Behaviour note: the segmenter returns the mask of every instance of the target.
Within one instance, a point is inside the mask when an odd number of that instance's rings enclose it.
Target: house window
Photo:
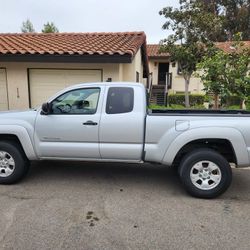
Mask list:
[[[136,82],[138,82],[139,84],[140,80],[140,76],[139,72],[136,72]]]

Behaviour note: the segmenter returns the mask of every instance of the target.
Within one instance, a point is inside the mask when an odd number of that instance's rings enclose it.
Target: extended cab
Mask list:
[[[233,163],[237,166],[242,167],[250,165],[249,159],[250,143],[250,114],[246,112],[232,111],[158,110],[152,111],[147,109],[146,90],[142,84],[134,83],[94,83],[88,84],[84,83],[67,88],[58,93],[37,109],[22,112],[1,112],[0,117],[0,183],[5,184],[13,183],[21,179],[27,172],[30,161],[49,159],[54,160],[72,160],[141,163],[145,162],[158,163],[177,168],[182,182],[187,191],[192,195],[197,197],[210,198],[218,196],[228,188],[231,182],[232,176],[231,168],[229,163]]]

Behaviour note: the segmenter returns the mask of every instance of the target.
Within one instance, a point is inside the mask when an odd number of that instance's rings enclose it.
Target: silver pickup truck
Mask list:
[[[16,112],[1,112],[0,117],[0,184],[9,184],[19,181],[28,171],[30,161],[41,160],[71,160],[139,163],[147,162],[162,164],[175,167],[186,190],[193,196],[205,198],[212,198],[221,194],[229,187],[232,177],[230,162],[240,167],[249,166],[250,136],[250,114],[246,112],[234,111],[156,110],[152,111],[147,109],[146,90],[142,84],[134,83],[86,83],[68,87],[51,98],[38,109]]]

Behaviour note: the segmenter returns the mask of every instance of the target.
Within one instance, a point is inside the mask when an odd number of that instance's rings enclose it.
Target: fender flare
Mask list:
[[[234,128],[226,127],[204,127],[198,128],[191,129],[181,134],[169,145],[163,158],[162,163],[168,165],[172,165],[173,162],[176,156],[183,146],[193,141],[201,139],[226,139],[231,143],[235,153],[238,166],[244,166],[249,165],[249,156],[246,144],[243,136],[240,131]]]

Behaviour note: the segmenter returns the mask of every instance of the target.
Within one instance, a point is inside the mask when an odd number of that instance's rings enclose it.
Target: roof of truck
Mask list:
[[[108,86],[123,87],[138,87],[145,91],[145,87],[142,83],[130,82],[93,82],[91,83],[81,83],[69,86],[70,87],[65,88],[58,92],[56,94],[49,98],[49,101],[53,100],[53,99],[62,94],[68,91],[81,88],[85,88],[100,87]]]

